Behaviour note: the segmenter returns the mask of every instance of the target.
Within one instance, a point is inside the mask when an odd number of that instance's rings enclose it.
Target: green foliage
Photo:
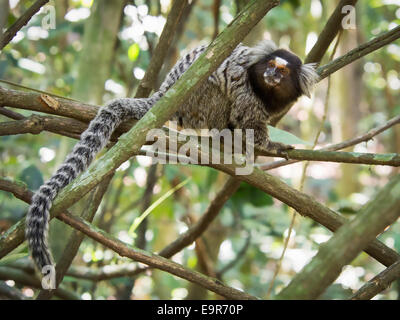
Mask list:
[[[44,183],[43,179],[42,174],[38,168],[34,165],[30,165],[30,166],[24,169],[21,173],[19,177],[21,181],[25,182],[30,190],[36,190]]]
[[[211,265],[215,272],[237,258],[237,262],[221,277],[224,282],[263,298],[279,259],[292,217],[287,207],[254,187],[242,183],[237,191],[225,205],[202,239]],[[35,15],[16,40],[0,53],[0,77],[22,85],[68,97],[73,97],[73,86],[79,76],[79,62],[81,58],[86,18],[70,21],[64,17],[73,10],[85,10],[87,2],[68,0],[65,9],[57,4],[57,24],[54,30],[41,30],[42,14]],[[200,218],[225,181],[225,174],[207,167],[167,164],[160,169],[151,204],[188,178],[192,181],[172,194],[154,208],[148,216],[149,224],[146,234],[147,244],[146,250],[157,252],[170,243]],[[319,141],[320,146],[338,141],[345,130],[341,125],[344,117],[356,112],[355,132],[362,133],[386,122],[388,118],[399,114],[400,46],[398,41],[363,58],[356,70],[362,85],[361,100],[343,116],[338,101],[343,92],[331,93],[330,110]],[[0,136],[0,167],[2,178],[24,182],[30,190],[36,190],[53,172],[76,141],[66,138],[62,144],[60,136],[46,132],[36,135]],[[358,190],[342,196],[340,183],[345,177],[339,165],[327,163],[311,163],[308,169],[304,191],[325,205],[351,218],[395,172],[386,167],[358,166],[350,182],[357,182]],[[135,67],[146,71],[160,33],[146,29],[145,21],[150,15],[124,14],[110,66],[95,66],[109,68],[108,79],[121,86],[106,86],[103,102],[116,97],[133,96],[140,79],[135,77]],[[321,1],[321,17],[310,11],[311,1],[281,0],[280,6],[273,9],[254,30],[248,40],[249,44],[267,36],[304,57],[307,41],[312,33],[318,35],[335,6],[335,1]],[[94,222],[122,240],[133,244],[134,239],[128,235],[129,226],[144,213],[143,201],[146,178],[139,182],[136,177],[148,171],[149,166],[132,159],[129,168],[117,172],[103,201]],[[283,130],[270,127],[270,139],[288,144],[310,146],[320,125],[325,102],[326,84],[322,83],[317,88],[314,100],[301,100],[282,121]],[[307,260],[331,234],[309,218],[297,217],[290,244],[284,259],[284,264],[274,284],[275,291],[279,290],[300,270]],[[157,83],[161,83],[163,76],[185,49],[210,42],[214,31],[213,0],[196,2],[182,29],[177,31],[175,39]],[[357,40],[364,42],[399,22],[399,7],[384,0],[368,0],[357,2]],[[187,282],[163,272],[138,275],[134,288],[134,298],[161,299],[179,298],[183,288],[193,290]],[[382,267],[363,253],[351,265],[358,269],[346,274],[354,281],[349,284],[341,278],[324,293],[323,299],[345,299],[373,275],[381,271]],[[119,278],[96,283],[67,276],[62,283],[69,289],[80,294],[89,293],[93,299],[120,298],[122,290],[132,284],[132,278]],[[105,266],[130,262],[85,237],[72,266],[89,268],[94,271]],[[26,214],[27,205],[7,192],[0,191],[0,234]],[[399,152],[399,128],[394,128],[357,147],[359,152]],[[173,257],[186,267],[204,272],[193,245]],[[235,17],[237,0],[222,0],[220,5],[219,32]],[[291,185],[296,186],[301,174],[301,166],[293,165],[273,170],[271,174],[279,176]],[[379,238],[400,253],[400,225],[396,223]],[[149,5],[151,17],[166,18],[167,13],[159,1],[136,1],[132,11],[138,13],[138,5]],[[9,26],[35,1],[19,1],[7,17]],[[49,162],[42,162],[38,152],[43,146],[57,151],[55,159]],[[24,248],[0,260],[1,265],[26,257],[28,249]],[[23,59],[44,67],[44,74],[21,66]],[[382,299],[393,299],[397,297],[395,285],[378,297]],[[87,203],[78,203],[71,210],[78,215],[86,207]],[[27,117],[32,111],[12,109]],[[35,29],[41,31],[42,37],[34,38]],[[247,249],[241,252],[248,238],[249,242]],[[0,121],[11,121],[1,115]],[[352,31],[347,30],[343,35],[347,37]],[[331,47],[323,61],[332,53]],[[215,298],[210,294],[204,298]]]

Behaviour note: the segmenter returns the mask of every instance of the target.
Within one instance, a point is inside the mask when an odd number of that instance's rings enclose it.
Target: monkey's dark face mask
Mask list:
[[[274,87],[278,86],[288,77],[290,73],[290,69],[288,67],[288,63],[285,59],[278,57],[275,58],[268,61],[266,69],[263,75],[264,79],[265,82],[268,87]]]

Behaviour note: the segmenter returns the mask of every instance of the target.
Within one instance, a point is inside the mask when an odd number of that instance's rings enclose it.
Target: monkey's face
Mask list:
[[[290,75],[289,62],[283,58],[279,57],[275,57],[270,60],[267,63],[265,71],[263,75],[264,79],[265,82],[268,87],[275,87],[281,84]]]
[[[254,91],[268,107],[270,112],[273,112],[272,107],[273,103],[275,111],[284,107],[289,103],[293,102],[303,94],[309,96],[311,87],[317,82],[318,77],[313,65],[307,64],[303,64],[299,57],[289,51],[282,49],[278,49],[268,55],[263,59],[253,65],[249,69],[249,79]]]

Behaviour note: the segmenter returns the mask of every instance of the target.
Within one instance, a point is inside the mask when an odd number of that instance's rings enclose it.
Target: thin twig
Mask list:
[[[351,296],[350,300],[368,300],[372,298],[390,286],[392,282],[400,278],[400,261],[397,261],[372,279],[366,283],[356,292]]]
[[[348,147],[353,146],[360,143],[369,141],[375,136],[387,130],[393,126],[400,123],[400,115],[389,120],[382,125],[377,127],[370,130],[366,133],[354,138],[335,144],[333,144],[317,150],[320,151],[334,151],[344,149]],[[299,160],[279,160],[260,166],[260,169],[265,170],[269,170],[295,163],[299,162]]]
[[[32,16],[36,14],[49,0],[37,0],[22,16],[18,18],[12,26],[10,26],[0,39],[0,50],[2,50],[14,37],[21,28],[28,23]]]

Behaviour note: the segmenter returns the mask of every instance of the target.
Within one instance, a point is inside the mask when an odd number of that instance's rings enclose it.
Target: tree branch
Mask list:
[[[305,59],[305,63],[319,63],[328,49],[330,45],[340,30],[342,30],[342,21],[346,13],[342,13],[342,8],[347,5],[354,6],[357,2],[357,0],[341,0],[327,22],[324,28],[320,34],[317,41]]]
[[[324,147],[316,151],[334,151],[346,148],[358,144],[362,142],[366,142],[370,140],[375,136],[385,131],[395,125],[400,123],[400,116],[396,116],[388,121],[382,125],[372,129],[366,133],[359,136],[339,143]],[[283,166],[299,162],[298,160],[279,160],[260,166],[260,169],[265,170],[269,170]]]
[[[392,282],[400,278],[400,261],[396,262],[382,272],[366,283],[355,293],[351,297],[350,299],[355,300],[368,300],[372,298],[390,286]]]
[[[238,290],[226,286],[219,281],[219,280],[207,277],[197,272],[189,270],[178,264],[160,256],[130,246],[126,244],[106,233],[96,228],[80,218],[71,216],[66,214],[59,214],[60,221],[61,220],[84,233],[88,236],[100,243],[116,252],[121,256],[130,258],[136,261],[144,263],[152,267],[165,271],[199,285],[205,288],[229,299],[239,299],[252,300],[256,298]]]
[[[128,245],[124,243],[103,231],[93,226],[88,222],[81,218],[67,213],[60,213],[57,218],[90,237],[100,243],[116,252],[123,257],[125,256],[139,262],[141,262],[150,266],[170,273],[187,280],[193,282],[229,299],[255,299],[257,298],[224,285],[218,280],[207,277],[197,272],[189,270],[180,265],[165,258]],[[0,190],[6,189],[14,194],[20,199],[28,203],[31,203],[32,192],[18,184],[0,178]],[[32,286],[36,287],[36,284],[32,282]],[[0,280],[1,278],[1,266],[0,268]],[[6,188],[2,189],[4,185]]]
[[[147,97],[150,93],[155,87],[158,75],[169,49],[171,43],[175,34],[176,29],[179,23],[181,17],[184,10],[187,5],[187,0],[175,0],[171,8],[165,25],[157,45],[152,55],[153,55],[154,59],[152,59],[148,67],[145,75],[139,84],[138,88],[136,92],[135,98]]]
[[[356,217],[341,227],[333,237],[327,242],[320,246],[318,253],[306,267],[294,277],[290,284],[277,295],[277,299],[317,299],[325,290],[339,275],[343,266],[350,263],[367,245],[372,240],[389,225],[395,222],[400,215],[400,175],[397,175],[383,188],[379,191],[375,198],[367,203],[358,213]]]
[[[320,80],[324,79],[329,75],[360,58],[383,47],[384,46],[391,43],[400,38],[400,25],[391,30],[382,34],[352,50],[346,54],[330,62],[323,66],[318,68],[317,71],[320,76]]]
[[[27,24],[34,14],[35,15],[41,8],[41,7],[45,5],[50,0],[37,0],[22,16],[17,19],[13,25],[9,28],[4,33],[0,39],[0,50],[1,50],[13,39],[16,34],[23,26]]]
[[[36,275],[26,273],[23,271],[8,267],[0,266],[0,280],[13,280],[18,283],[29,286],[35,288],[42,288],[41,281],[34,276]],[[73,292],[69,291],[62,287],[56,288],[54,294],[62,299],[69,300],[80,300],[79,296]]]

